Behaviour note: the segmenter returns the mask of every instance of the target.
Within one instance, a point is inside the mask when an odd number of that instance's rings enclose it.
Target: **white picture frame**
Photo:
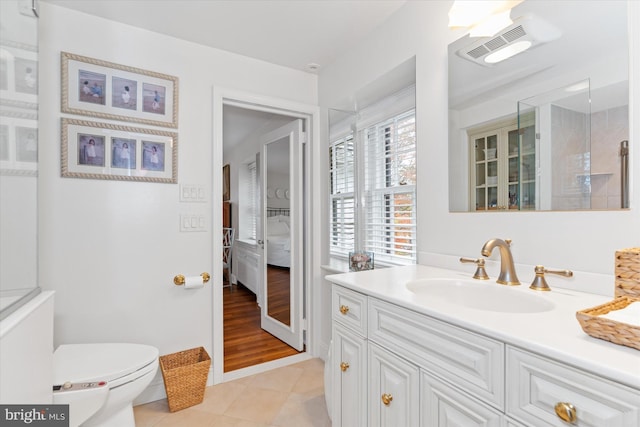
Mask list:
[[[97,179],[165,183],[177,183],[178,175],[177,166],[178,134],[170,131],[138,128],[100,122],[63,118],[61,125],[62,130],[61,145],[61,176],[72,178]]]
[[[61,52],[61,84],[62,112],[104,119],[133,122],[148,125],[174,128],[178,128],[178,89],[179,81],[177,77],[65,52]]]

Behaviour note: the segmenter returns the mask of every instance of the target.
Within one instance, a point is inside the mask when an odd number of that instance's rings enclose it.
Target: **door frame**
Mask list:
[[[316,106],[269,96],[259,95],[228,88],[213,86],[213,125],[212,168],[212,273],[213,296],[212,301],[212,374],[213,384],[219,383],[286,365],[317,356],[319,347],[316,343],[320,334],[320,312],[318,303],[313,305],[312,301],[320,301],[321,295],[316,279],[320,276],[319,257],[311,254],[321,254],[321,228],[322,208],[321,197],[309,197],[313,194],[321,194],[321,179],[320,168],[313,165],[313,159],[320,159],[320,108]],[[221,175],[214,172],[223,170],[223,109],[225,105],[274,113],[303,119],[307,127],[305,131],[307,135],[304,160],[306,174],[303,191],[307,195],[304,208],[303,227],[306,232],[307,251],[304,258],[305,269],[304,273],[305,283],[303,309],[305,313],[305,332],[306,352],[299,355],[293,356],[235,371],[224,373],[224,347],[222,273],[222,247],[214,242],[222,242],[222,187],[219,180]]]

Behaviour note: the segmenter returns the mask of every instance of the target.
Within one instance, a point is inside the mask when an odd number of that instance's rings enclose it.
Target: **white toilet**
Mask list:
[[[103,344],[76,344],[59,346],[54,353],[54,388],[61,386],[59,391],[54,391],[54,404],[70,404],[70,425],[92,427],[135,427],[132,402],[149,384],[156,374],[158,367],[158,348],[146,345],[122,343],[107,343]]]

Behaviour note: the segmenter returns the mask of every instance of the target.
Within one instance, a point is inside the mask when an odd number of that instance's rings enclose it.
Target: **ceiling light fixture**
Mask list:
[[[485,57],[484,60],[486,63],[493,64],[502,61],[520,53],[523,52],[531,47],[532,43],[531,41],[521,41],[509,45],[504,48],[500,49]]]

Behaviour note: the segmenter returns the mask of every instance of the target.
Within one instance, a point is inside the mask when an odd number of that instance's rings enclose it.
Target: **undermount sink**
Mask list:
[[[554,304],[533,291],[528,292],[508,286],[500,285],[492,281],[488,282],[455,279],[436,278],[432,279],[422,279],[409,282],[406,286],[408,290],[420,297],[429,299],[433,298],[448,303],[478,310],[511,313],[535,313],[548,311],[554,309]]]

